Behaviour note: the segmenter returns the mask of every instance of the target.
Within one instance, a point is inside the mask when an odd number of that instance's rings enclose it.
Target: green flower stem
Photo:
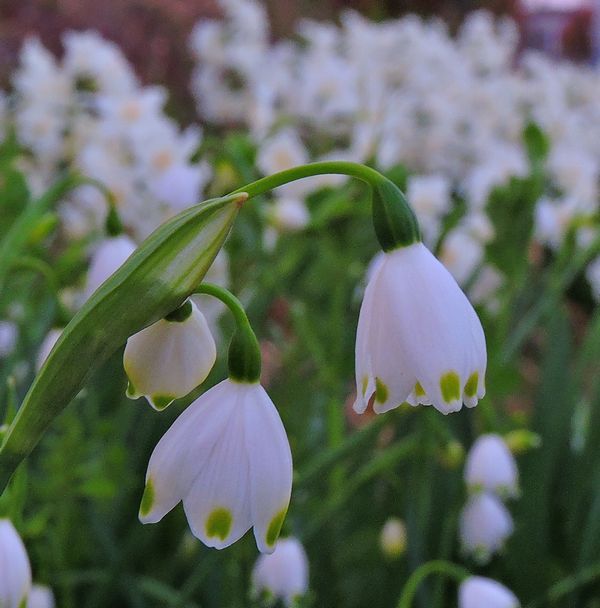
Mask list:
[[[232,339],[229,350],[229,376],[234,380],[253,383],[260,381],[261,363],[261,354],[258,341],[249,321],[246,313],[239,299],[226,289],[213,284],[203,283],[195,290],[194,294],[203,294],[212,296],[218,299],[228,307],[236,322],[236,331]]]
[[[19,258],[22,251],[25,247],[43,215],[57,202],[72,190],[83,185],[90,185],[99,189],[105,196],[110,207],[114,206],[114,198],[104,185],[97,181],[77,174],[69,173],[59,180],[38,199],[28,202],[21,214],[14,222],[0,244],[0,292],[3,290],[7,276],[15,260]]]
[[[295,167],[263,178],[232,192],[232,194],[244,192],[251,198],[293,181],[313,176],[328,174],[347,175],[362,180],[373,188],[373,221],[377,237],[383,250],[388,251],[420,241],[421,235],[416,216],[398,187],[389,179],[374,169],[361,164],[344,161],[323,161]]]
[[[453,579],[459,583],[471,575],[466,569],[451,562],[440,560],[433,560],[422,565],[413,572],[405,586],[396,608],[411,608],[413,600],[421,583],[431,574],[439,574]]]
[[[545,596],[539,599],[533,601],[526,605],[526,608],[542,608],[554,603],[573,592],[577,589],[593,582],[600,578],[600,561],[581,570],[577,573],[560,581],[552,586],[547,592]]]

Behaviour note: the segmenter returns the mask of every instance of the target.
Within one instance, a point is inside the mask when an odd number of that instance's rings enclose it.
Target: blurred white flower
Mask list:
[[[586,277],[591,286],[592,294],[596,301],[600,303],[600,257],[598,257],[590,264],[586,270]]]
[[[459,588],[459,593],[458,608],[518,608],[520,604],[518,599],[511,591],[501,584],[491,579],[477,576],[470,576],[463,581]]]
[[[176,399],[185,395],[204,382],[216,361],[216,345],[204,316],[192,301],[188,301],[179,309],[167,317],[147,327],[129,338],[124,351],[123,362],[129,382],[126,395],[134,399],[145,396],[154,409],[163,410]]]
[[[478,437],[468,453],[464,471],[465,482],[470,490],[475,492],[484,491],[492,492],[503,498],[509,498],[517,496],[519,492],[518,481],[518,470],[515,459],[501,436],[496,434],[486,434]]]
[[[269,212],[269,218],[274,227],[280,232],[293,231],[298,231],[306,227],[310,220],[310,215],[305,203],[300,198],[282,197],[276,199]]]
[[[23,608],[26,604],[31,588],[31,571],[29,561],[25,547],[19,535],[9,519],[0,519],[0,607],[5,608]]]
[[[471,408],[483,397],[487,356],[484,336],[480,321],[468,300],[446,269],[420,242],[384,254],[382,262],[376,266],[367,286],[359,317],[356,346],[356,368],[357,398],[354,408],[359,413],[364,412],[370,400],[374,397],[374,409],[378,414],[392,409],[407,401],[412,404],[432,404],[441,412],[446,414],[461,409],[463,402]]]
[[[444,238],[440,250],[440,260],[460,285],[465,285],[471,277],[483,259],[484,251],[482,243],[471,235],[469,231],[464,228],[459,226],[453,230]]]
[[[483,492],[470,497],[463,509],[460,518],[460,538],[463,551],[472,556],[482,564],[487,563],[493,555],[502,549],[507,539],[512,533],[514,527],[512,517],[506,508],[496,496],[487,492]]]
[[[406,527],[403,521],[395,517],[390,517],[385,523],[380,533],[380,546],[384,554],[390,558],[396,558],[400,556],[405,552],[407,544],[407,534]]]
[[[52,328],[45,336],[38,350],[36,361],[36,371],[39,371],[43,365],[51,351],[61,335],[63,330],[58,328]]]
[[[179,502],[183,501],[184,509],[193,534],[207,545],[221,549],[230,545],[242,537],[250,527],[254,527],[254,534],[259,550],[268,553],[273,551],[289,504],[292,480],[292,458],[286,433],[276,408],[259,383],[241,383],[226,379],[202,395],[183,412],[161,439],[151,456],[146,477],[146,486],[140,508],[140,520],[144,523],[156,523]]]
[[[252,580],[253,594],[259,596],[265,596],[273,600],[282,600],[286,606],[293,606],[296,601],[306,594],[309,584],[309,566],[307,556],[301,543],[295,538],[281,538],[277,543],[275,550],[272,554],[259,556],[252,573]]]
[[[127,235],[119,235],[121,236],[107,238],[97,247],[92,256],[88,272],[84,295],[85,299],[89,298],[101,284],[105,282],[129,257],[136,248],[135,244]]]
[[[46,586],[34,584],[29,595],[27,606],[27,608],[55,608],[55,602],[52,590]]]
[[[16,345],[18,337],[18,327],[14,322],[3,320],[0,323],[0,359],[9,356],[13,351]]]
[[[440,224],[444,215],[450,211],[451,200],[450,196],[451,192],[450,183],[446,177],[438,174],[432,175],[418,175],[409,177],[407,184],[407,198],[416,213],[426,243],[432,246],[439,235]]]

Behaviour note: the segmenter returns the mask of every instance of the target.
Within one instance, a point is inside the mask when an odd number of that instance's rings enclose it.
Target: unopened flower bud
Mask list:
[[[391,517],[385,523],[380,534],[380,546],[384,554],[389,558],[398,558],[405,552],[407,544],[407,538],[406,527],[403,521],[397,518]]]

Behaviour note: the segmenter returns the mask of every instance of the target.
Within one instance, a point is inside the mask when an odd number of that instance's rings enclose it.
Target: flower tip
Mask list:
[[[152,397],[148,396],[147,399],[152,408],[156,411],[160,412],[164,410],[176,400],[176,397],[171,395],[153,395]]]
[[[246,201],[247,201],[249,197],[248,193],[244,192],[242,192],[237,195],[237,197],[234,201],[235,204],[237,204],[238,208],[241,208]]]

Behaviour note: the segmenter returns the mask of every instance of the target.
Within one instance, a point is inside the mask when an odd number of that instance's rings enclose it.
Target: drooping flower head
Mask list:
[[[172,314],[144,329],[129,338],[124,353],[123,362],[129,381],[127,393],[130,398],[146,397],[154,409],[162,410],[176,399],[184,396],[201,384],[206,379],[216,360],[216,346],[205,318],[193,302],[189,301]]]
[[[493,555],[501,550],[514,528],[513,520],[509,512],[499,499],[493,494],[484,492],[471,497],[461,512],[460,521],[460,538],[463,551],[472,556],[481,563],[487,563]]]
[[[309,566],[306,554],[302,545],[296,538],[291,537],[279,540],[275,551],[269,555],[261,555],[256,562],[252,574],[253,595],[264,596],[275,601],[282,600],[286,606],[291,606],[307,592],[309,581]]]
[[[398,558],[405,552],[407,545],[407,533],[406,526],[403,521],[396,517],[390,517],[385,523],[380,533],[380,546],[384,554],[390,558]]]
[[[381,413],[397,407],[405,401],[413,405],[432,405],[444,414],[460,410],[463,403],[472,408],[485,393],[484,380],[486,365],[485,337],[479,320],[473,308],[450,274],[422,243],[418,242],[384,253],[383,259],[374,270],[365,292],[358,323],[356,350],[357,412],[364,412],[370,400],[374,399],[374,411]]]
[[[515,497],[518,493],[518,471],[515,459],[501,436],[494,434],[487,434],[479,437],[472,446],[467,457],[464,474],[466,483],[470,490],[475,491],[485,490],[506,498]]]
[[[511,591],[501,584],[491,579],[478,576],[472,576],[465,579],[461,584],[459,590],[459,608],[518,608],[520,604],[518,599]]]
[[[234,543],[252,526],[259,549],[264,552],[273,551],[289,504],[292,480],[292,458],[285,430],[275,407],[265,391],[257,382],[249,383],[226,379],[205,393],[186,409],[158,443],[151,457],[146,477],[146,487],[140,509],[140,520],[144,523],[156,523],[181,500],[193,534],[208,546],[221,549]]]
[[[7,519],[0,519],[0,607],[5,608],[23,608],[26,604],[31,588],[31,571],[29,561],[25,547],[19,535],[11,522]]]

